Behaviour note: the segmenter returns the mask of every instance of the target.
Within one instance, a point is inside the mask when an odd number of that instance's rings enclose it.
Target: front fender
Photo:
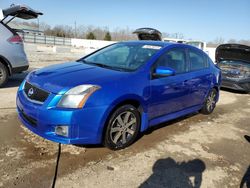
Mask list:
[[[129,102],[133,101],[138,103],[140,107],[141,119],[141,126],[140,130],[141,132],[147,129],[148,127],[148,123],[147,108],[147,104],[145,100],[141,97],[137,95],[133,94],[129,94],[121,96],[112,102],[111,105],[109,105],[104,114],[102,118],[102,125],[100,125],[99,130],[99,134],[97,135],[102,135],[102,138],[99,139],[102,140],[106,129],[106,124],[109,119],[110,116],[115,109],[119,106],[123,104],[129,103]]]

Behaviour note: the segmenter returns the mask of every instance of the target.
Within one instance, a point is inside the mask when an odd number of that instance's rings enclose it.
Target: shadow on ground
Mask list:
[[[7,83],[4,87],[5,88],[18,87],[29,73],[29,71],[25,71],[25,72],[17,74],[15,74],[10,77],[9,78],[8,82]]]
[[[245,91],[235,90],[227,88],[221,88],[221,90],[232,93],[239,94],[247,94],[249,93]]]
[[[205,163],[201,160],[200,159],[196,159],[189,161],[177,162],[173,159],[171,158],[168,158],[164,159],[157,160],[153,167],[153,174],[143,183],[139,186],[140,188],[165,187],[170,187],[168,188],[177,187],[194,188],[198,188],[201,186],[202,180],[202,174],[206,168],[206,167]]]

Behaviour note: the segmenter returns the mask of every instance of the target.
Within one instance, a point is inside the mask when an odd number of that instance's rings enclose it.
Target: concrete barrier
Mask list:
[[[116,43],[116,41],[112,41],[96,40],[80,39],[72,38],[71,41],[71,45],[74,47],[81,47],[91,49],[98,49],[114,43]]]

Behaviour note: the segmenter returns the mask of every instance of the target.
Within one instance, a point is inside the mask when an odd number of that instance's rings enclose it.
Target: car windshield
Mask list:
[[[108,68],[116,70],[125,71],[133,71],[137,69],[148,61],[162,46],[152,45],[141,44],[129,43],[119,43],[107,47],[95,53],[90,55],[83,59],[81,59],[84,63],[91,64],[105,68]]]

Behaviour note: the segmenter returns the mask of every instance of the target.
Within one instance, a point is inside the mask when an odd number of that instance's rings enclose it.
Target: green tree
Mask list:
[[[89,32],[86,37],[88,39],[95,40],[96,38],[93,32]]]
[[[109,41],[113,40],[112,39],[110,33],[111,32],[106,32],[104,39],[104,40]]]

